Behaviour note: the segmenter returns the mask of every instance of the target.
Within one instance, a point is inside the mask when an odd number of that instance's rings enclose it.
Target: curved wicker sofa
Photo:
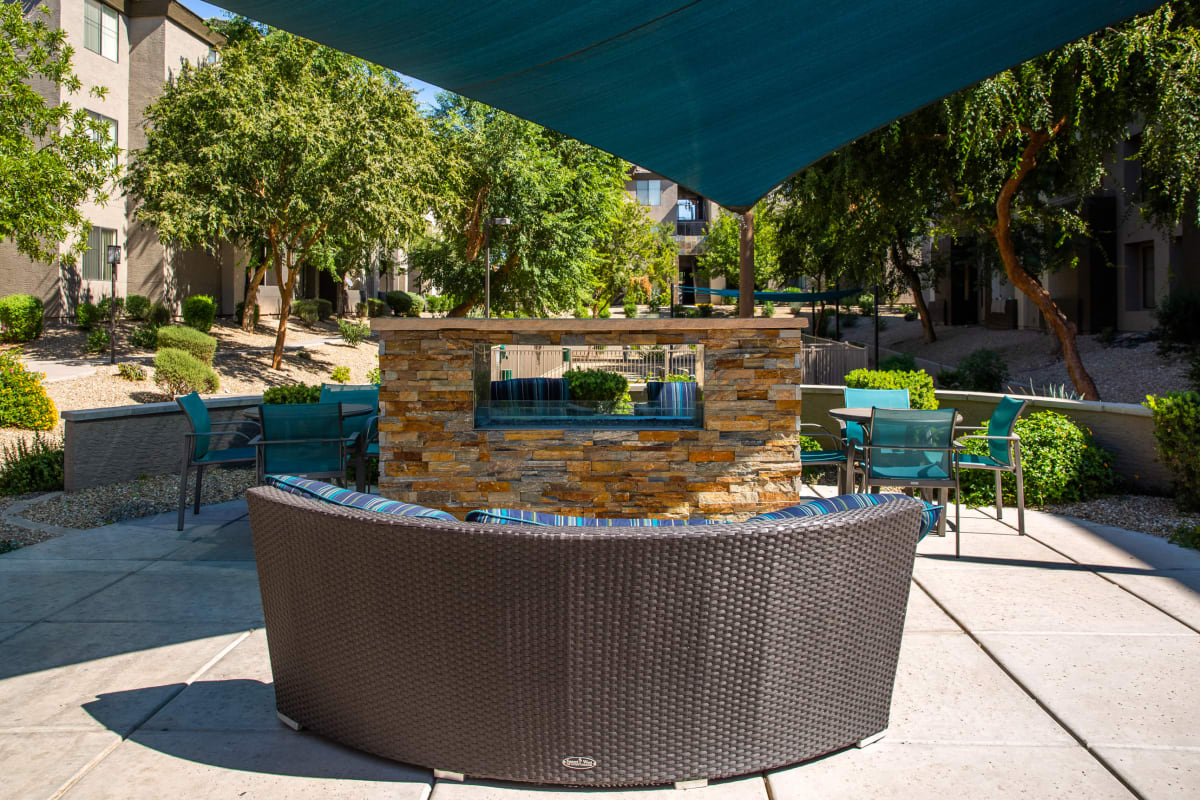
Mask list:
[[[574,785],[643,785],[740,775],[803,761],[853,744],[886,730],[916,543],[921,504],[905,500],[826,516],[738,524],[664,528],[552,528],[457,523],[338,508],[266,487],[247,493],[279,714],[343,744],[396,760],[480,778]]]

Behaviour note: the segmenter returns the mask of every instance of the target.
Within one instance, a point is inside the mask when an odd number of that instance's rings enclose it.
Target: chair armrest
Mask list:
[[[266,440],[260,438],[256,440],[255,447],[262,448],[268,446],[288,444],[313,444],[336,443],[343,445],[347,442],[347,438],[317,439],[283,440]]]
[[[846,444],[845,439],[834,434],[818,423],[801,423],[799,432],[803,435],[810,436],[817,439],[821,437],[830,438],[844,448]],[[818,432],[812,433],[805,433],[805,428],[816,428]]]
[[[856,448],[865,451],[881,450],[894,451],[942,452],[956,452],[961,446],[938,447],[928,446],[906,446],[884,445],[872,445],[864,444]]]
[[[955,431],[968,430],[986,430],[988,426],[973,426],[955,425],[954,428]]]
[[[1015,435],[1004,436],[982,435],[972,435],[961,437],[964,440],[984,440],[1007,441],[1020,441],[1020,436],[1013,434]]]

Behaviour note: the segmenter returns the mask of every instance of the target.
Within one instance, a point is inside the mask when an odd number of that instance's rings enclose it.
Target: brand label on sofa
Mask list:
[[[597,767],[597,762],[594,758],[577,756],[564,758],[561,763],[567,768],[577,770],[588,770]]]

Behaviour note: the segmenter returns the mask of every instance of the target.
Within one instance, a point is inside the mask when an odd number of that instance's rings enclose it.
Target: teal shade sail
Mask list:
[[[1058,46],[1160,4],[1143,0],[894,0],[751,2],[747,0],[611,0],[567,4],[558,0],[513,0],[503,3],[396,0],[220,0],[225,8],[481,101],[593,145],[667,177],[735,211],[743,211],[793,173],[849,141],[948,94]]]

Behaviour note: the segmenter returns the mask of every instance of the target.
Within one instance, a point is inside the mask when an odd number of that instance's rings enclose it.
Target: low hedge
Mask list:
[[[201,332],[207,333],[211,328],[215,318],[216,306],[214,299],[207,295],[191,295],[184,300],[182,306],[182,316],[185,324],[189,327]]]
[[[139,321],[144,321],[148,318],[151,308],[151,302],[148,297],[136,294],[130,294],[125,301],[125,310],[127,315],[132,319]]]
[[[18,495],[36,492],[62,490],[64,483],[64,449],[61,441],[53,442],[42,438],[40,434],[35,434],[34,440],[30,444],[23,439],[18,439],[14,446],[5,446],[0,457],[0,495]]]
[[[933,379],[924,370],[910,371],[900,371],[857,369],[846,375],[844,383],[846,387],[873,389],[908,389],[911,409],[938,409],[938,402],[934,392]]]
[[[160,348],[155,357],[155,383],[176,397],[193,391],[211,393],[219,390],[219,378],[210,366],[185,350],[170,347]]]
[[[101,319],[100,312],[97,305],[88,301],[82,301],[76,307],[75,312],[76,322],[79,327],[90,331]]]
[[[151,306],[146,322],[150,325],[156,327],[170,324],[173,320],[174,316],[170,308],[160,302],[154,302]]]
[[[181,350],[190,354],[207,365],[212,364],[217,346],[217,340],[213,337],[186,326],[175,325],[159,328],[157,332],[157,348],[161,350],[165,348]]]
[[[42,383],[43,374],[30,371],[20,359],[21,352],[18,347],[0,352],[0,427],[11,427],[38,430],[51,430],[57,425],[58,412]]]
[[[1154,435],[1156,440],[1159,459],[1175,478],[1175,496],[1178,509],[1185,511],[1200,511],[1200,392],[1172,392],[1164,396],[1149,396],[1144,404],[1153,412],[1155,425]]]
[[[25,294],[15,294],[0,298],[0,340],[10,343],[21,343],[31,341],[41,335],[44,325],[44,309],[41,299]]]
[[[262,399],[264,404],[294,404],[315,403],[319,402],[321,390],[320,385],[294,384],[270,387],[264,391]]]
[[[569,397],[572,402],[586,404],[601,414],[620,413],[631,409],[631,399],[628,389],[628,379],[619,373],[595,369],[584,370],[572,369],[565,374],[568,384]]]

